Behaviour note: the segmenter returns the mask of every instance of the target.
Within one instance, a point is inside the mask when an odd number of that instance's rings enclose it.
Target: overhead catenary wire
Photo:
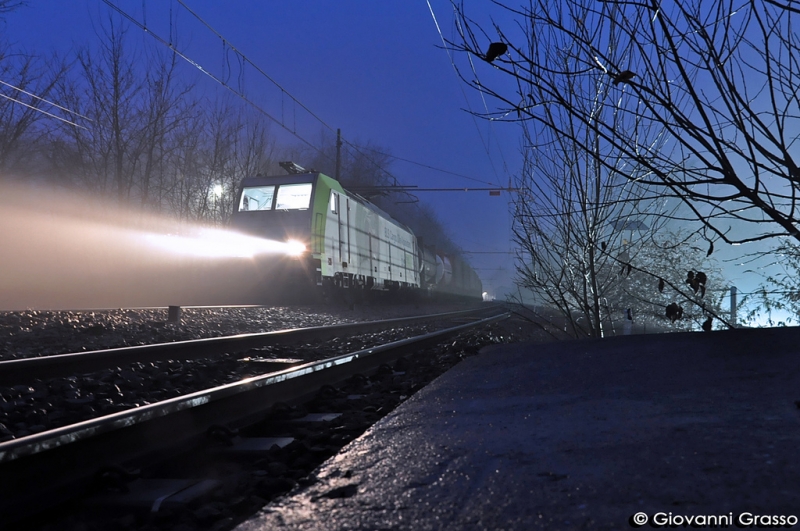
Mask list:
[[[307,112],[314,118],[331,131],[335,130],[300,101],[255,63],[249,59],[246,55],[239,50],[227,39],[193,10],[182,0],[177,0],[180,5],[185,9],[202,24],[217,37],[221,39],[225,46],[240,56],[243,62],[249,64],[259,73],[265,78],[272,83],[293,101]]]
[[[336,128],[329,124],[291,93],[283,86],[237,48],[217,30],[182,0],[176,0],[184,9],[223,42],[223,46],[236,53],[242,65],[249,64],[261,75],[281,91],[282,96],[286,96],[332,133],[336,133]],[[374,153],[436,171],[491,185],[495,184],[443,169],[373,149]],[[343,142],[350,149],[360,154],[380,170],[396,181],[398,180],[393,174],[382,167],[357,146],[343,138]],[[243,75],[243,67],[240,75]]]
[[[467,192],[480,191],[499,192],[503,191],[510,192],[518,192],[519,188],[508,188],[500,186],[486,187],[446,187],[420,188],[415,185],[405,186],[400,185],[396,186],[353,186],[349,187],[350,190],[358,192],[363,191],[369,191],[388,192],[392,191],[403,192]]]
[[[304,138],[297,132],[296,127],[287,126],[284,119],[277,118],[246,96],[241,90],[237,90],[224,80],[213,74],[196,61],[177,49],[172,41],[172,17],[170,13],[170,41],[165,40],[146,26],[145,9],[143,9],[143,22],[141,23],[132,16],[110,0],[102,0],[109,6],[145,32],[167,47],[188,63],[236,95],[305,144],[313,149],[327,159],[333,160],[333,158]],[[241,65],[249,64],[261,75],[281,91],[282,96],[287,97],[330,131],[335,132],[334,128],[315,113],[237,48],[218,31],[193,10],[182,0],[178,0],[178,4],[221,40],[225,52],[232,51],[236,54]],[[485,181],[399,156],[372,149],[374,153],[412,164],[477,182],[499,187],[496,183]],[[398,182],[397,177],[383,167],[357,146],[344,139],[343,144],[352,152],[358,153],[379,170],[392,178],[394,182]],[[240,72],[240,85],[244,73]]]
[[[398,160],[443,173],[463,178],[472,181],[499,187],[496,183],[485,181],[459,173],[439,168],[423,163],[418,162],[388,153],[373,149],[372,151],[377,154],[393,158]]]
[[[478,125],[475,114],[472,110],[462,83],[459,83],[459,87],[479,136],[486,152],[491,166],[496,178],[500,179],[492,159],[490,146],[491,142],[491,137],[485,141]],[[431,4],[430,0],[426,0],[427,5],[443,46],[446,52],[451,65],[457,77],[460,77],[457,65],[456,65],[449,47],[445,39]],[[503,164],[503,168],[508,177],[509,183],[507,188],[511,189],[511,177],[509,173],[507,162],[501,147],[498,142],[498,148]],[[511,212],[509,208],[508,213],[508,229],[510,238],[512,231],[512,223]],[[477,81],[478,79],[477,72],[470,56],[468,56],[470,66]],[[488,108],[482,91],[480,91],[482,101],[487,114]],[[460,24],[458,28],[460,35],[462,30]],[[493,127],[493,122],[489,121],[489,127]]]
[[[489,160],[496,177],[499,179],[499,175],[498,175],[491,158],[490,149],[489,145],[484,139],[476,120],[475,113],[472,111],[470,103],[463,86],[459,83],[459,87],[473,121],[479,137]],[[452,67],[458,75],[458,69],[445,39],[437,18],[430,2],[430,0],[426,0],[427,5],[431,14],[433,21],[439,35]]]
[[[495,174],[499,178],[497,171],[494,166],[494,162],[490,152],[492,140],[492,133],[494,126],[494,122],[489,120],[488,125],[489,133],[487,136],[487,145],[488,143],[487,153],[490,163]],[[478,85],[481,86],[480,78],[476,69],[471,55],[467,54],[468,61],[473,74]],[[495,140],[502,161],[504,170],[508,175],[508,168],[501,145]],[[489,113],[488,106],[484,93],[481,89],[479,93],[485,110],[487,114]],[[464,37],[461,27],[456,18],[456,25],[461,36]]]
[[[40,101],[46,104],[64,111],[70,114],[84,119],[90,122],[94,122],[91,119],[75,111],[57,104],[21,88],[1,80],[0,79],[0,84],[22,93],[30,97]],[[72,125],[78,125],[73,123]]]
[[[88,129],[83,126],[48,112],[4,94],[0,93],[0,97],[4,98],[13,102],[24,106],[30,109],[48,116],[55,119],[76,127],[84,129]]]
[[[176,46],[164,39],[123,10],[116,5],[110,0],[103,0],[104,3],[162,44],[168,48],[179,57],[222,86],[226,88],[254,108],[305,144],[327,158],[332,158],[287,126],[249,98],[207,70],[199,63],[178,50]]]

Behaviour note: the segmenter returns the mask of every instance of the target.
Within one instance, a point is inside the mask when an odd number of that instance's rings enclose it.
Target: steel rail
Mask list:
[[[19,519],[55,500],[67,499],[86,489],[95,473],[105,465],[132,463],[149,456],[173,454],[198,445],[210,426],[224,424],[232,428],[238,428],[258,420],[277,402],[295,402],[312,397],[322,385],[334,385],[358,373],[367,373],[413,350],[434,342],[439,342],[474,327],[483,326],[508,318],[511,313],[504,313],[473,322],[359,351],[326,359],[216,387],[160,402],[5,442],[0,444],[0,476],[6,479],[0,483],[0,514]]]
[[[322,341],[340,336],[347,333],[366,333],[433,320],[439,320],[485,312],[495,307],[489,306],[476,309],[374,321],[302,328],[164,343],[73,353],[0,361],[0,385],[11,385],[23,383],[34,378],[42,379],[68,376],[96,371],[134,362],[151,362],[169,359],[198,359],[233,351],[246,351],[250,349],[295,343],[300,339],[308,341]]]

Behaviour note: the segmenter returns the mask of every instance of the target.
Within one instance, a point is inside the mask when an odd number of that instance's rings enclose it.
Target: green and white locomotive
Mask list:
[[[433,249],[421,247],[413,232],[365,199],[344,189],[338,181],[321,173],[305,171],[293,164],[283,163],[284,168],[298,168],[290,175],[246,177],[242,182],[237,209],[230,220],[233,229],[268,239],[289,243],[289,256],[277,260],[273,258],[264,268],[264,282],[269,290],[271,284],[276,291],[295,292],[315,286],[329,292],[344,290],[414,292],[432,296],[464,297],[478,300],[481,296],[481,283],[474,271],[462,260],[437,254]]]

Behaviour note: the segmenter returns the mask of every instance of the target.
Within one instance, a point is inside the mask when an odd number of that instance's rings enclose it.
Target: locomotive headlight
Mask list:
[[[306,250],[306,245],[298,240],[288,240],[286,243],[286,254],[293,257],[298,257],[303,254]]]

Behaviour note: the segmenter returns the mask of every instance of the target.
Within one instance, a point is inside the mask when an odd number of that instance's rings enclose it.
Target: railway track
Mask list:
[[[120,466],[146,468],[192,449],[195,453],[209,446],[209,432],[230,440],[238,432],[260,422],[277,405],[284,409],[313,398],[323,389],[329,395],[341,394],[335,389],[347,380],[368,381],[366,375],[377,372],[394,379],[399,378],[405,371],[388,369],[388,363],[464,333],[476,327],[486,327],[509,316],[499,313],[481,318],[486,309],[350,325],[310,328],[280,333],[248,334],[240,336],[76,354],[4,362],[5,381],[44,375],[63,374],[78,367],[83,371],[127,361],[204,357],[278,344],[305,342],[360,332],[397,327],[423,321],[460,319],[468,322],[417,336],[279,370],[143,406],[0,443],[0,477],[14,479],[0,482],[0,511],[6,523],[24,521],[30,514],[41,514],[43,509],[54,507],[78,494],[82,495],[97,487],[99,478],[119,480]],[[212,488],[213,481],[201,480],[192,484],[196,492]],[[165,500],[175,500],[174,493],[165,496],[151,512],[157,513]],[[273,447],[262,439],[262,452],[269,452]],[[186,495],[186,487],[177,489]],[[72,360],[77,364],[69,368]]]
[[[69,376],[136,362],[142,363],[178,359],[185,360],[205,358],[228,352],[239,352],[271,346],[296,344],[302,342],[324,341],[336,337],[368,333],[428,322],[478,315],[497,310],[490,307],[401,318],[326,326],[299,328],[272,332],[241,334],[230,336],[110,349],[0,361],[0,385],[14,385],[34,380]]]

